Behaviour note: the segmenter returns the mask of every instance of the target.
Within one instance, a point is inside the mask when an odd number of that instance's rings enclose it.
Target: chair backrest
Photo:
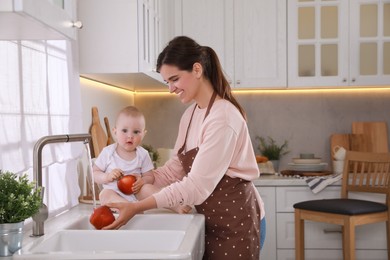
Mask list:
[[[361,192],[380,193],[386,195],[386,204],[389,200],[390,190],[390,153],[377,153],[369,152],[347,151],[344,165],[341,198],[348,198],[348,192]]]

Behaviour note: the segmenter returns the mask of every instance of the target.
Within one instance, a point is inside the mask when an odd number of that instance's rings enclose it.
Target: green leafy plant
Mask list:
[[[29,181],[26,174],[20,176],[14,173],[6,171],[0,171],[0,224],[9,223],[17,223],[23,221],[37,213],[41,204],[40,189],[35,189],[35,184]]]
[[[152,145],[144,144],[141,146],[146,149],[149,153],[153,162],[159,162],[160,158],[160,156],[158,152]]]
[[[262,155],[267,157],[270,160],[278,160],[284,155],[290,152],[288,150],[288,142],[286,139],[282,145],[278,145],[274,139],[270,137],[267,138],[256,136],[256,140],[258,141],[258,147],[257,147],[259,151]]]

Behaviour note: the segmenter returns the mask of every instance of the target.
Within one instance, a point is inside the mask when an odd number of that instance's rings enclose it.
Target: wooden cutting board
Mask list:
[[[94,157],[97,157],[100,153],[101,151],[107,144],[108,139],[106,134],[101,124],[100,123],[99,115],[97,107],[92,107],[92,124],[90,130],[91,137],[92,141],[93,151]]]
[[[352,122],[352,134],[363,134],[365,139],[365,146],[366,151],[371,152],[389,152],[388,135],[387,122]]]
[[[104,117],[104,121],[106,129],[108,141],[107,139],[107,145],[113,144],[115,142],[111,134],[111,130],[108,118],[106,117]]]
[[[332,134],[330,143],[331,143],[330,147],[331,151],[331,158],[333,158],[334,152],[334,147],[338,146],[343,147],[347,150],[356,151],[368,151],[366,136],[362,134]]]

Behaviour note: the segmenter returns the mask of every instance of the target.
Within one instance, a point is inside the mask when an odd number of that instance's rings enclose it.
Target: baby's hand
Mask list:
[[[144,181],[141,177],[140,175],[133,175],[135,176],[137,180],[136,181],[133,185],[132,189],[134,193],[138,193],[143,185],[144,185]]]
[[[114,169],[108,174],[107,175],[107,182],[111,182],[116,180],[120,178],[120,177],[124,175],[123,174],[122,170],[121,170],[117,168],[115,169]]]

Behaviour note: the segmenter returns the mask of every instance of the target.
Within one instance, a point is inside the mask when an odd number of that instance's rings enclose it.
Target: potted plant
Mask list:
[[[282,145],[278,145],[275,140],[271,137],[266,138],[258,136],[256,136],[256,140],[258,141],[258,149],[261,154],[266,157],[273,163],[275,171],[278,171],[279,159],[284,155],[290,152],[288,150],[288,142],[286,139]]]
[[[42,201],[40,194],[40,189],[35,189],[35,184],[29,181],[27,175],[18,175],[14,173],[6,171],[0,171],[0,256],[10,256],[16,251],[21,248],[23,233],[23,228],[24,220],[32,216],[37,213],[41,205]]]
[[[148,151],[154,165],[156,168],[156,165],[159,161],[160,160],[160,156],[158,152],[152,145],[144,144],[141,146]]]

